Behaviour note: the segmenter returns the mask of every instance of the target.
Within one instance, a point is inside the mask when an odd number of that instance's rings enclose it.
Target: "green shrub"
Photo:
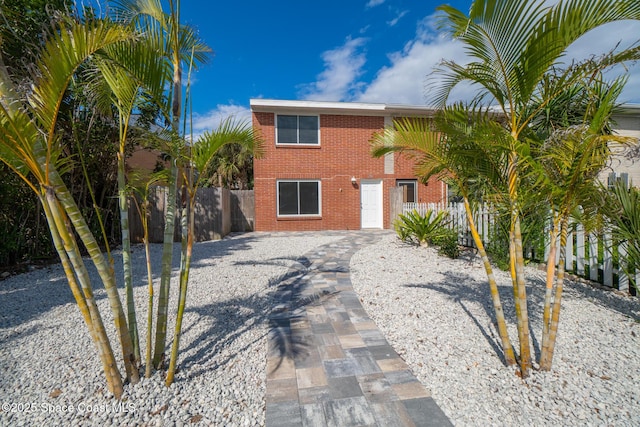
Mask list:
[[[460,256],[460,249],[458,243],[458,234],[455,230],[447,229],[445,228],[441,234],[432,239],[431,243],[439,247],[438,254],[444,255],[450,258],[455,259]]]
[[[434,211],[428,210],[425,215],[421,215],[415,210],[406,214],[400,215],[399,219],[394,222],[394,226],[399,238],[403,241],[416,244],[423,246],[433,245],[439,247],[439,253],[447,256],[451,258],[457,258],[460,253],[458,245],[458,237],[457,232],[446,227],[448,214],[445,210],[434,215]]]
[[[614,239],[618,241],[626,243],[627,256],[626,273],[633,279],[640,268],[640,189],[633,187],[627,188],[625,184],[619,183],[607,194],[607,203],[603,209],[612,227],[612,234]],[[639,291],[639,284],[632,279],[631,284]]]
[[[448,214],[446,211],[442,211],[434,216],[433,210],[428,210],[424,216],[419,214],[417,210],[405,214],[401,214],[394,224],[395,229],[400,239],[406,242],[412,242],[426,247],[435,238],[441,235],[445,229],[446,222],[445,221]]]

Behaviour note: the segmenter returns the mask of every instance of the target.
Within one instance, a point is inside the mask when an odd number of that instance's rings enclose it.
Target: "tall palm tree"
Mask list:
[[[376,134],[372,140],[372,153],[376,158],[395,151],[405,153],[416,160],[415,173],[425,182],[432,176],[453,181],[461,193],[473,239],[483,263],[487,275],[499,333],[506,363],[510,365],[516,364],[516,360],[508,332],[496,280],[482,240],[476,228],[470,197],[477,185],[478,171],[483,170],[485,177],[491,177],[495,180],[500,180],[500,175],[496,169],[495,157],[482,152],[487,148],[476,143],[476,133],[480,128],[479,123],[487,124],[484,130],[489,134],[493,134],[491,128],[495,126],[486,113],[481,113],[471,119],[477,125],[471,128],[466,106],[461,104],[445,108],[438,114],[434,124],[428,119],[406,119],[395,120],[392,127],[385,129],[383,133]]]
[[[173,382],[177,366],[177,359],[181,335],[181,327],[185,306],[193,244],[195,239],[195,210],[196,192],[206,178],[201,174],[194,173],[206,170],[214,157],[222,148],[230,144],[237,144],[250,152],[257,157],[261,157],[263,141],[261,135],[256,133],[250,122],[236,120],[231,117],[222,122],[216,130],[206,132],[197,139],[190,151],[190,176],[183,176],[184,190],[186,197],[186,212],[182,213],[183,223],[184,266],[180,272],[180,288],[177,314],[172,347],[166,379],[167,387]]]
[[[163,248],[161,282],[160,286],[153,363],[158,369],[164,360],[167,325],[168,307],[176,210],[175,204],[179,171],[186,147],[184,136],[180,131],[180,121],[182,117],[182,72],[184,63],[195,64],[206,61],[210,48],[200,41],[193,30],[186,26],[180,25],[180,1],[169,0],[170,14],[165,13],[159,0],[120,0],[115,2],[114,16],[140,29],[160,47],[159,52],[170,63],[172,78],[171,89],[164,106],[173,134],[170,145],[171,173],[168,182],[168,203],[165,224]]]
[[[504,169],[510,215],[510,272],[513,284],[520,345],[520,372],[523,377],[529,376],[531,359],[521,226],[521,201],[522,160],[529,152],[528,144],[522,137],[538,111],[529,109],[531,99],[536,96],[539,85],[546,74],[562,60],[568,47],[588,31],[607,23],[629,19],[640,19],[640,3],[634,0],[567,0],[548,7],[543,1],[518,0],[474,0],[468,15],[447,4],[437,8],[442,12],[440,27],[462,42],[471,61],[463,66],[453,61],[443,61],[433,75],[442,78],[434,85],[433,100],[438,105],[445,105],[453,89],[463,82],[469,82],[477,89],[476,102],[470,105],[494,105],[503,117],[508,153]],[[599,69],[602,65],[585,64],[581,67],[569,69],[558,81],[556,88],[547,94],[545,99],[539,99],[538,110],[543,108],[568,86]],[[639,47],[635,47],[609,55],[607,63],[611,64],[639,57]]]
[[[88,274],[75,239],[75,232],[79,236],[97,269],[105,288],[120,341],[127,378],[132,382],[138,382],[138,372],[132,360],[133,351],[124,313],[118,294],[113,268],[107,261],[61,177],[66,167],[65,160],[61,155],[61,142],[55,127],[61,103],[68,85],[76,70],[90,57],[103,55],[103,48],[112,44],[130,41],[134,38],[134,34],[121,26],[99,20],[82,23],[68,19],[51,33],[37,61],[30,94],[26,97],[17,91],[0,58],[0,159],[20,177],[37,195],[44,209],[54,242],[64,268],[69,284],[100,355],[109,390],[119,399],[123,391],[122,382],[108,337],[96,304]]]
[[[141,99],[141,94],[145,94],[146,99],[162,106],[164,89],[168,81],[169,73],[167,63],[162,56],[158,54],[158,49],[153,38],[142,37],[137,43],[119,44],[105,49],[109,54],[109,58],[97,58],[92,61],[96,72],[92,73],[91,98],[99,108],[110,111],[115,104],[118,114],[119,142],[118,147],[117,179],[122,243],[122,254],[125,290],[128,319],[128,326],[134,348],[134,358],[140,362],[140,348],[133,292],[133,281],[131,259],[131,248],[128,219],[128,196],[125,165],[125,151],[129,129],[134,111]]]
[[[577,110],[582,112],[582,117],[565,118],[564,123],[559,121],[551,126],[544,126],[549,122],[544,119],[537,122],[538,128],[554,128],[532,160],[537,173],[536,187],[544,194],[552,210],[553,215],[550,237],[550,249],[547,264],[546,291],[543,318],[542,349],[540,363],[540,370],[550,370],[552,362],[559,321],[564,275],[567,239],[570,217],[581,209],[589,216],[595,216],[600,185],[598,179],[599,173],[607,166],[610,156],[609,143],[627,144],[632,142],[631,138],[617,136],[610,133],[611,116],[616,105],[615,103],[625,84],[626,78],[619,78],[608,84],[601,81],[593,81],[594,78],[602,78],[601,73],[596,73],[586,83],[568,88],[565,96],[560,96],[556,107],[563,107],[565,117],[575,111],[565,105],[578,98]],[[559,256],[557,278],[555,270],[557,249],[560,251]]]

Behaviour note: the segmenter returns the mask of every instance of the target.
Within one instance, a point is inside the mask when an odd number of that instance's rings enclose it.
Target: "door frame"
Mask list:
[[[361,179],[360,184],[360,217],[361,229],[365,228],[363,226],[364,220],[363,197],[363,187],[366,185],[376,185],[379,190],[379,194],[377,202],[378,214],[376,220],[376,225],[371,227],[366,227],[366,229],[373,229],[377,228],[382,229],[384,228],[384,217],[383,194],[383,179]]]

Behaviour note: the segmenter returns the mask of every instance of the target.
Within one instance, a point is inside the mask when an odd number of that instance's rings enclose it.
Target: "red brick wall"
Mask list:
[[[253,112],[253,126],[260,130],[265,141],[264,157],[254,160],[255,227],[256,231],[294,230],[337,230],[360,229],[360,191],[359,184],[361,179],[382,179],[383,185],[384,228],[390,228],[388,215],[389,188],[396,186],[396,179],[415,179],[413,172],[413,162],[404,156],[396,155],[393,175],[384,174],[384,159],[371,157],[369,141],[374,132],[384,128],[384,117],[341,115],[320,115],[320,143],[318,147],[275,146],[275,113]],[[280,179],[306,179],[321,180],[321,217],[277,218],[277,196],[276,181]],[[441,201],[444,196],[442,183],[432,180],[427,186],[419,184],[418,197],[421,202]],[[358,183],[355,187],[351,182],[352,175],[357,178]]]

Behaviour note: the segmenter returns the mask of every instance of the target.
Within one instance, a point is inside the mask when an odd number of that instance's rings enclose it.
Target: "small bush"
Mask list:
[[[415,210],[406,214],[400,215],[399,219],[395,221],[394,225],[399,238],[403,241],[416,244],[423,246],[434,245],[439,247],[439,253],[455,259],[459,256],[458,238],[457,233],[453,230],[446,228],[448,212],[442,211],[435,215],[432,210],[428,210],[424,216]]]
[[[458,243],[458,233],[454,230],[448,229],[444,229],[442,234],[433,239],[432,242],[434,245],[438,246],[439,250],[438,249],[439,254],[444,255],[450,258],[455,259],[460,256],[460,249]]]
[[[400,239],[406,242],[412,242],[422,246],[426,246],[434,239],[443,233],[446,218],[448,214],[446,211],[442,211],[434,216],[433,211],[428,210],[424,216],[419,214],[416,209],[406,214],[401,214],[398,220],[394,222],[395,229]]]

